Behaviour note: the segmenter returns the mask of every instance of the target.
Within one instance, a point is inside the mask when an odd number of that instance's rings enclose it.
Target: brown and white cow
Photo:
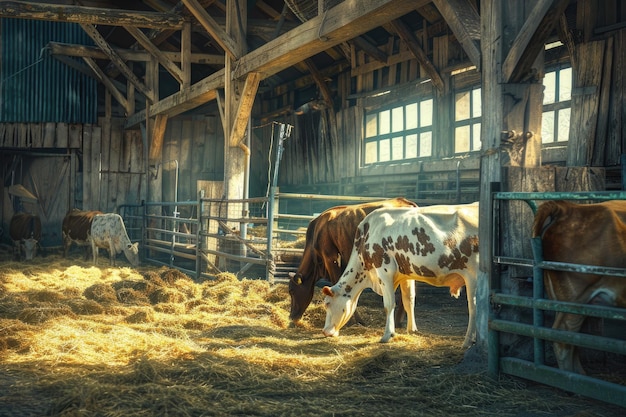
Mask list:
[[[323,332],[326,336],[336,336],[354,312],[360,295],[365,288],[371,288],[382,296],[387,318],[385,330],[380,342],[388,342],[395,332],[394,311],[394,288],[406,280],[416,280],[435,286],[449,286],[451,296],[458,297],[465,285],[468,304],[469,319],[463,347],[470,347],[476,335],[475,302],[478,266],[478,231],[479,207],[477,203],[463,205],[443,205],[415,208],[381,208],[366,216],[359,226],[355,238],[353,251],[345,271],[337,283],[331,287],[324,287],[322,291],[325,296],[326,320]]]
[[[79,246],[86,246],[85,259],[87,259],[91,248],[91,242],[90,238],[91,234],[91,228],[93,217],[98,214],[102,214],[102,211],[85,211],[77,209],[71,209],[66,215],[63,220],[62,224],[63,256],[67,257],[70,248],[73,242]]]
[[[415,203],[403,198],[399,197],[392,199],[353,205],[345,205],[332,207],[324,211],[310,222],[306,232],[306,240],[303,257],[296,273],[290,273],[289,292],[291,300],[290,319],[295,322],[299,321],[313,298],[316,283],[323,278],[328,279],[332,284],[336,283],[344,271],[351,253],[357,227],[366,215],[377,209],[384,207],[416,207]],[[414,282],[404,283],[401,288],[404,300],[400,299],[398,303],[404,305],[406,310],[413,314],[415,293]],[[415,327],[408,330],[415,331]]]
[[[544,260],[607,267],[626,268],[626,201],[609,201],[593,204],[579,204],[563,201],[547,201],[540,205],[535,215],[533,226],[533,236],[540,236],[542,240],[543,254]],[[626,279],[621,277],[566,271],[544,270],[544,285],[546,294],[551,299],[586,304],[626,307]],[[554,349],[559,368],[563,370],[585,374],[576,349],[572,344],[553,343]],[[586,316],[560,312],[556,312],[553,328],[575,332],[579,332]]]
[[[91,232],[91,243],[93,255],[93,262],[97,266],[98,248],[104,248],[109,251],[110,259],[110,264],[114,266],[116,257],[119,253],[123,252],[128,261],[134,266],[139,265],[138,247],[138,243],[131,243],[129,238],[122,218],[119,214],[111,213],[100,214],[95,215],[92,221]]]
[[[23,250],[25,260],[31,260],[36,256],[37,250],[37,246],[41,238],[41,219],[36,215],[23,212],[18,212],[13,215],[10,221],[9,234],[15,245],[15,255],[17,260],[21,260],[21,254]]]

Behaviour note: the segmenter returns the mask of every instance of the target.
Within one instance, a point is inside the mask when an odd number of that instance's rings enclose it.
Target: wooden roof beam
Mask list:
[[[183,75],[181,69],[169,59],[161,51],[157,46],[153,44],[147,36],[138,28],[130,26],[123,26],[136,40],[143,48],[156,58],[159,63],[182,85],[183,79]]]
[[[481,32],[480,25],[480,16],[469,0],[433,0],[435,5],[461,45],[471,61],[476,67],[480,72],[481,62],[480,39]]]
[[[0,17],[52,21],[92,24],[92,25],[129,26],[159,29],[178,29],[182,28],[184,20],[181,16],[169,13],[144,12],[79,6],[48,4],[18,1],[1,1],[0,6]]]
[[[444,83],[442,78],[435,66],[430,60],[420,45],[413,32],[400,20],[397,19],[390,22],[390,24],[398,35],[406,44],[408,48],[415,57],[419,63],[425,70],[428,75],[431,79],[434,85],[438,90],[443,91],[444,89]]]
[[[561,16],[569,4],[569,0],[538,0],[513,43],[502,66],[502,75],[504,83],[513,83],[521,81],[527,73],[540,52],[544,49],[544,45],[553,30],[557,25]]]
[[[197,0],[181,0],[198,21],[227,54],[233,59],[238,59],[240,56],[236,52],[237,50],[235,41],[231,38],[207,12],[199,3]]]
[[[261,78],[259,73],[252,72],[247,75],[243,88],[236,112],[234,123],[230,135],[230,141],[237,140],[245,137],[245,132],[247,128],[250,117]],[[238,146],[242,143],[231,143],[230,146]]]
[[[51,55],[61,55],[79,57],[90,57],[96,59],[108,59],[108,56],[100,49],[96,47],[74,44],[68,44],[56,42],[50,42],[46,45]],[[114,50],[124,61],[149,62],[152,56],[149,52],[125,49],[120,49],[114,48]],[[194,64],[217,65],[224,65],[224,56],[220,55],[193,53],[192,52],[190,62]],[[174,62],[181,62],[181,56],[180,52],[174,52],[160,51],[166,58]]]
[[[155,95],[154,92],[149,89],[141,82],[113,49],[100,34],[94,26],[90,24],[81,23],[80,25],[85,31],[94,41],[128,80],[130,82],[151,101],[154,102]]]
[[[355,38],[351,40],[357,47],[376,60],[382,63],[387,63],[388,55],[382,51],[365,39],[360,36]]]
[[[320,90],[325,103],[327,104],[329,108],[333,108],[333,102],[332,93],[322,75],[313,61],[308,57],[305,62],[309,70],[314,81]]]
[[[329,48],[351,39],[371,29],[384,24],[428,3],[431,0],[362,0],[358,2],[343,2],[328,10],[325,15],[316,17],[245,55],[236,63],[233,77],[238,79],[253,71],[261,74],[261,78],[265,78]],[[171,116],[192,109],[216,98],[216,88],[224,88],[224,70],[222,69],[195,84],[156,103],[150,107],[150,113],[154,115],[164,112]],[[145,110],[135,114],[127,119],[126,128],[131,127],[146,119]]]
[[[92,58],[84,57],[84,60],[92,71],[96,74],[97,79],[103,84],[111,94],[124,108],[128,113],[129,109],[129,102],[115,86],[112,81],[108,78],[95,62]]]

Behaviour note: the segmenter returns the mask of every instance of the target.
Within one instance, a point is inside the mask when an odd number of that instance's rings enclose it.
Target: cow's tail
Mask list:
[[[548,228],[558,220],[564,213],[564,209],[562,201],[547,201],[540,205],[536,212],[533,224],[533,237],[542,237]]]

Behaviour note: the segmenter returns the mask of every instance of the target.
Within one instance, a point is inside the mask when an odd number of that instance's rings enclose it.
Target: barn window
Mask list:
[[[477,87],[466,91],[462,91],[455,94],[455,118],[454,147],[455,153],[462,153],[480,150],[481,146],[480,134],[481,124],[481,89]]]
[[[543,104],[542,125],[542,143],[550,143],[567,141],[569,136],[571,100],[572,76],[572,71],[571,67],[556,69],[558,70],[547,72],[543,80],[544,90]]]
[[[413,159],[432,156],[433,99],[426,99],[366,113],[365,120],[365,136],[364,163],[369,164]]]

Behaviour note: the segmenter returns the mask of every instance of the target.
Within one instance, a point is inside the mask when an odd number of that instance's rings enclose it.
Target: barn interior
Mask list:
[[[247,213],[267,215],[267,199],[281,195],[281,216],[309,216],[296,225],[305,227],[309,218],[333,204],[377,198],[403,196],[421,205],[481,202],[481,237],[505,223],[497,250],[485,242],[483,266],[491,274],[492,257],[532,256],[528,239],[533,216],[524,203],[511,203],[495,221],[491,211],[491,192],[617,192],[624,190],[626,114],[622,104],[626,86],[622,80],[626,57],[626,5],[618,0],[507,0],[137,0],[117,1],[63,0],[0,2],[0,156],[2,171],[0,214],[3,245],[12,245],[7,233],[12,215],[20,209],[42,217],[42,246],[53,251],[61,245],[61,223],[67,211],[73,208],[123,213],[132,240],[146,239],[139,213],[199,220],[196,201],[206,197],[212,214],[219,201],[234,204],[237,219]],[[528,293],[529,265],[502,266],[506,291]],[[198,261],[184,248],[181,242],[182,269],[224,269],[216,259],[229,249],[221,246]],[[236,244],[266,223],[238,222]],[[161,262],[170,265],[174,256],[162,249],[178,238],[179,229],[161,240]],[[282,237],[260,231],[271,249]],[[207,234],[233,234],[222,223]],[[262,273],[276,266],[260,262]],[[241,250],[237,249],[234,262],[239,269]]]

